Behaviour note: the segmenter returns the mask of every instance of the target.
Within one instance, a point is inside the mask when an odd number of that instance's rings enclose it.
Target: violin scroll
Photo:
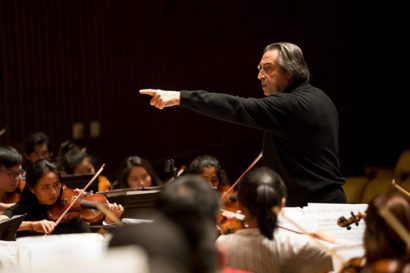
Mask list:
[[[362,218],[362,216],[358,214],[359,215],[355,215],[352,211],[351,213],[351,217],[347,218],[347,219],[343,216],[339,217],[337,221],[338,226],[343,227],[341,228],[346,227],[347,230],[349,230],[351,229],[351,225],[354,224],[357,226],[358,226],[359,222]]]

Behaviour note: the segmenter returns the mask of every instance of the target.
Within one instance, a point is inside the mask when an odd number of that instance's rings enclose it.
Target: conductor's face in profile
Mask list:
[[[259,73],[258,78],[261,82],[262,88],[265,96],[269,96],[275,94],[283,92],[292,82],[292,75],[288,72],[282,69],[277,62],[277,59],[279,55],[279,51],[276,49],[270,50],[264,53],[260,62],[258,66]]]

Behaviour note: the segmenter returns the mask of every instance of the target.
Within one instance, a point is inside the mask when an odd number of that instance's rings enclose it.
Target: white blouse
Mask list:
[[[315,244],[309,236],[299,234],[278,228],[274,232],[274,236],[273,240],[269,240],[261,234],[257,228],[237,230],[234,234],[222,235],[217,239],[216,244],[225,254],[226,265],[232,268],[250,271],[256,273],[308,273],[327,272],[333,270],[331,255],[329,255]]]

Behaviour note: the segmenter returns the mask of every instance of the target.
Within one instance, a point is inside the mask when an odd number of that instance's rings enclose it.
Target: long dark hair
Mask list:
[[[219,186],[224,185],[229,185],[229,183],[225,170],[222,169],[220,164],[219,162],[215,157],[208,155],[204,154],[206,155],[201,155],[194,158],[194,159],[190,164],[188,168],[188,173],[200,175],[206,167],[214,167],[219,181]]]
[[[381,259],[397,259],[410,258],[410,253],[406,249],[406,244],[384,219],[378,212],[378,206],[382,206],[390,210],[390,211],[404,227],[408,232],[410,229],[410,204],[408,199],[398,194],[387,195],[386,193],[375,197],[369,204],[366,214],[366,228],[364,238],[364,246],[366,254],[367,263],[371,264]]]
[[[127,179],[132,168],[137,167],[143,167],[148,173],[151,177],[152,185],[154,186],[158,186],[163,185],[163,183],[149,162],[145,159],[141,157],[137,156],[131,156],[125,159],[119,172],[118,179],[119,187],[122,188],[129,188],[129,187],[127,183]]]
[[[285,185],[281,178],[277,173],[266,167],[261,167],[253,170],[246,174],[240,183],[238,191],[238,198],[240,203],[249,210],[252,215],[256,216],[259,229],[262,234],[269,239],[273,239],[273,232],[277,224],[277,217],[273,210],[274,207],[282,205],[282,199],[287,197],[287,190]]]
[[[30,190],[30,188],[34,189],[38,183],[41,178],[45,175],[51,172],[55,173],[61,182],[61,177],[58,168],[55,164],[51,162],[46,159],[41,159],[31,164],[27,170],[26,175],[26,185],[23,190],[20,202],[29,202],[32,200],[37,198],[34,195]]]

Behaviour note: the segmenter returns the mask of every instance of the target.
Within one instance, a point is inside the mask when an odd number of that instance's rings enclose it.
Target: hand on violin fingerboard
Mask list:
[[[180,104],[180,92],[178,91],[168,91],[157,89],[143,89],[139,91],[140,94],[149,95],[152,97],[150,102],[150,106],[151,105],[159,109],[163,109],[167,107],[175,106]]]
[[[112,203],[108,204],[108,210],[114,214],[115,216],[119,218],[123,213],[124,211],[124,207],[120,204],[115,203],[111,204]],[[110,224],[114,222],[110,217],[106,216],[105,218],[105,222],[108,224]]]

